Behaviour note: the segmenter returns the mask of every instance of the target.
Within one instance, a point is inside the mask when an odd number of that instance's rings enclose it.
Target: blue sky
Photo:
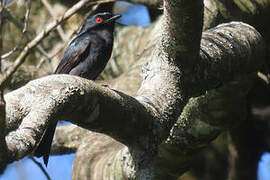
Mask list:
[[[0,175],[0,180],[20,180],[24,179],[25,180],[47,180],[47,179],[38,166],[30,159],[27,157],[19,161],[16,161],[9,165],[3,175]],[[74,153],[72,154],[54,156],[50,156],[49,162],[47,168],[45,168],[52,180],[56,180],[60,179],[67,180],[71,180],[72,166],[75,155]],[[41,158],[36,158],[37,160],[43,164]]]
[[[143,5],[138,4],[134,5],[127,2],[117,2],[116,4],[125,8],[125,10],[122,14],[122,17],[117,21],[125,25],[129,25],[144,26],[149,25],[151,22],[147,7]]]
[[[270,180],[270,152],[265,152],[261,157],[261,158],[258,164],[258,173],[257,180]]]

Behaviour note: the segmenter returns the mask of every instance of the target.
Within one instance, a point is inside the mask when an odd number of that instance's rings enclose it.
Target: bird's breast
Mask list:
[[[109,46],[113,44],[113,32],[107,29],[103,29],[105,30],[96,31],[97,36],[104,40],[107,45]]]

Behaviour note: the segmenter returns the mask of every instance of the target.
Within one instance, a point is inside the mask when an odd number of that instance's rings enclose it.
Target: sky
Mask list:
[[[26,157],[27,158],[21,159],[23,160],[16,161],[8,166],[4,174],[0,176],[0,180],[47,180],[46,176],[45,176],[37,165],[30,159]],[[52,180],[56,180],[60,179],[67,180],[71,180],[71,176],[73,160],[74,160],[75,155],[74,153],[72,154],[54,156],[50,156],[49,162],[47,168],[45,168]],[[37,160],[43,164],[41,158],[36,158]]]
[[[257,179],[258,180],[270,180],[270,152],[267,152],[263,153],[260,160],[258,164]]]
[[[118,2],[115,4],[125,8],[125,10],[121,15],[123,16],[117,21],[125,25],[131,25],[142,26],[146,26],[150,24],[151,22],[147,7],[143,5],[138,4],[136,5],[126,2]]]

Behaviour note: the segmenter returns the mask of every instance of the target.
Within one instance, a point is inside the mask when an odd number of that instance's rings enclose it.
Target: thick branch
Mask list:
[[[143,80],[142,85],[138,92],[139,97],[153,105],[156,111],[160,116],[159,122],[163,130],[161,133],[162,138],[166,138],[171,127],[175,122],[183,108],[189,97],[193,95],[188,89],[190,86],[190,80],[185,77],[189,77],[193,70],[193,66],[199,58],[199,47],[202,28],[203,10],[203,1],[168,1],[164,1],[164,14],[161,37],[150,59],[149,57],[148,63],[143,69]],[[194,11],[199,13],[194,17]]]
[[[199,89],[203,91],[222,86],[221,89],[209,91],[204,95],[199,98],[189,100],[176,124],[171,131],[169,137],[165,143],[163,143],[159,150],[159,156],[157,161],[158,177],[164,180],[164,174],[169,174],[174,178],[178,176],[189,168],[189,164],[193,154],[204,147],[220,133],[227,128],[239,123],[239,119],[242,120],[241,116],[245,113],[245,98],[252,82],[256,75],[257,70],[262,66],[265,56],[264,44],[261,36],[255,29],[248,25],[243,23],[231,22],[233,23],[224,24],[203,33],[201,44],[201,60],[197,65],[196,70],[193,75],[194,80],[190,78],[191,81],[197,82],[197,85],[190,86],[189,91],[194,92]],[[199,80],[195,80],[197,75]],[[169,164],[174,159],[173,163]],[[231,79],[233,81],[228,83]]]
[[[78,148],[82,143],[82,140],[92,135],[92,132],[88,130],[77,126],[72,124],[68,125],[62,126],[57,126],[51,151],[51,154],[63,154],[67,153],[76,152]]]
[[[9,149],[12,153],[13,158],[17,159],[22,157],[33,150],[43,133],[45,127],[48,121],[57,120],[68,120],[80,125],[82,127],[89,129],[95,129],[101,132],[109,134],[114,137],[127,144],[138,144],[143,147],[144,145],[139,143],[146,143],[144,137],[146,136],[151,137],[150,131],[153,127],[152,116],[145,107],[136,100],[122,93],[106,88],[99,86],[90,81],[77,77],[65,75],[53,75],[30,82],[25,86],[5,96],[7,100],[7,111],[13,113],[7,114],[8,126],[9,131],[13,129],[18,129],[12,132],[7,136],[7,140]],[[19,106],[14,106],[15,103]],[[18,150],[18,145],[21,147]],[[41,105],[39,102],[43,102]]]
[[[202,31],[203,19],[203,1],[199,0],[192,1],[192,3],[188,0],[176,1],[178,0],[165,0],[164,3],[164,24],[163,22],[164,29],[162,37],[162,46],[159,48],[163,48],[165,53],[169,56],[168,59],[172,58],[174,59],[183,65],[187,65],[194,64],[194,59],[198,59],[201,35]],[[196,13],[193,12],[196,11]]]
[[[190,164],[193,157],[197,152],[204,148],[222,132],[238,125],[245,119],[246,111],[246,96],[257,73],[250,73],[252,74],[242,76],[232,81],[217,89],[208,91],[206,94],[195,98],[191,98],[172,129],[168,138],[160,147],[158,156],[156,162],[156,168],[160,179],[164,179],[169,173],[171,179],[175,179],[190,168]]]

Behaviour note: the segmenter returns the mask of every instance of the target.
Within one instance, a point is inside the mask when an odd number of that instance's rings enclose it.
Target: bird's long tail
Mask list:
[[[48,128],[47,128],[45,133],[39,145],[35,151],[34,155],[38,157],[39,157],[43,156],[43,160],[45,165],[47,166],[50,152],[53,139],[57,123],[58,122],[54,122],[50,124],[49,124]]]

